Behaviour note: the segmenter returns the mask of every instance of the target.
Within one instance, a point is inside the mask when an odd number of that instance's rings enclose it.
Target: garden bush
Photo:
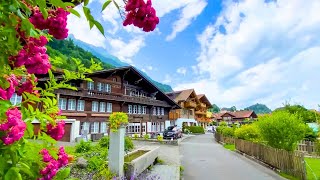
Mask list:
[[[224,129],[223,127],[221,134],[226,137],[234,137],[234,134],[235,128],[225,127]]]
[[[297,148],[297,143],[305,137],[305,132],[306,130],[304,122],[301,120],[297,114],[292,114],[286,111],[277,111],[268,116],[260,117],[257,123],[263,139],[268,145],[275,148],[284,149],[289,151],[293,151]]]
[[[258,126],[254,124],[251,124],[247,125],[243,125],[235,130],[234,134],[236,138],[242,139],[254,142],[259,142],[261,140],[261,136]]]
[[[199,126],[187,126],[184,128],[188,130],[192,133],[203,133],[204,135],[205,132],[203,127]]]
[[[99,140],[99,143],[100,147],[104,147],[109,148],[110,138],[107,136],[103,137]]]
[[[82,140],[81,140],[79,144],[76,145],[76,147],[75,152],[78,153],[82,153],[90,151],[92,147],[92,145],[90,141],[86,142]]]
[[[145,140],[148,140],[150,138],[149,135],[150,134],[145,134],[144,137]]]
[[[157,138],[158,141],[161,142],[163,141],[163,136],[158,135]]]
[[[312,141],[312,142],[316,141],[316,140],[318,136],[316,132],[315,131],[314,132],[312,128],[307,125],[306,126],[306,131],[304,139],[308,141]]]
[[[131,138],[126,136],[125,137],[125,151],[132,151],[130,150],[134,149],[134,145]],[[103,147],[109,149],[110,139],[107,135],[106,137],[101,138],[99,141],[99,146],[103,148]]]

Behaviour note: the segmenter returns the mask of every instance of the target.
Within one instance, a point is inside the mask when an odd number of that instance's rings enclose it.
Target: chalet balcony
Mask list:
[[[185,103],[184,107],[187,108],[196,108],[197,106],[198,105],[194,102],[192,101],[189,101],[185,102]]]
[[[172,107],[166,102],[162,101],[153,99],[146,97],[139,97],[129,96],[117,93],[113,93],[103,92],[94,90],[90,90],[80,89],[80,87],[77,91],[66,89],[59,89],[54,92],[62,95],[73,96],[84,97],[97,99],[101,99],[113,101],[117,101],[131,103],[135,103],[148,105],[166,107]]]
[[[201,108],[206,108],[206,104],[202,103],[200,103],[199,106]]]
[[[196,121],[200,122],[204,122],[209,123],[212,121],[210,118],[204,118],[206,117],[198,118],[197,116]]]
[[[176,112],[169,112],[169,120],[175,120],[179,118],[180,118],[180,113]]]
[[[202,111],[195,111],[195,114],[200,115],[206,115],[206,112]]]

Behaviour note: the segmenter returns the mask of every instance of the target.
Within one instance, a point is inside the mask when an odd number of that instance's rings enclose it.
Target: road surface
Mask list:
[[[205,134],[191,137],[181,142],[180,146],[180,150],[181,165],[184,167],[183,180],[282,180],[284,179],[277,174],[271,170],[265,167],[234,152],[232,152],[226,149],[221,145],[215,142],[212,134]]]

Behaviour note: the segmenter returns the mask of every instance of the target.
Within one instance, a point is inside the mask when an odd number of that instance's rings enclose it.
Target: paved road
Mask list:
[[[225,149],[219,144],[214,141],[212,134],[206,134],[188,138],[181,143],[180,150],[181,165],[185,168],[183,179],[186,180],[254,180],[283,180],[283,178],[278,175],[271,170],[244,157],[238,154]]]

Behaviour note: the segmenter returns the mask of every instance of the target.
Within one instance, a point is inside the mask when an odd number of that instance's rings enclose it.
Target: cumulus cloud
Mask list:
[[[187,68],[183,67],[179,67],[181,68],[178,68],[176,72],[183,75],[186,75],[187,71]]]
[[[170,75],[168,74],[166,74],[165,77],[165,79],[161,82],[167,84],[172,82],[172,79]]]
[[[201,14],[201,13],[204,9],[206,7],[207,3],[205,0],[200,0],[202,1],[193,1],[184,6],[183,8],[179,18],[173,25],[173,30],[166,38],[167,41],[173,40],[176,36],[179,33],[186,29],[197,16]]]
[[[318,93],[315,89],[320,89],[320,85],[317,81],[317,77],[320,77],[320,61],[318,60],[320,53],[320,37],[319,33],[320,27],[320,16],[317,15],[320,8],[320,1],[312,0],[307,3],[299,0],[283,0],[273,1],[266,3],[263,1],[248,1],[239,2],[231,1],[227,1],[221,13],[215,22],[207,26],[203,33],[198,36],[198,40],[200,44],[201,50],[197,59],[197,66],[192,68],[196,73],[204,74],[208,74],[205,79],[195,81],[178,85],[175,89],[189,88],[193,87],[199,92],[207,94],[212,102],[222,106],[227,106],[236,105],[242,108],[257,102],[264,103],[273,108],[281,106],[283,102],[290,99],[294,102],[303,104],[310,108],[315,108],[320,101]]]

